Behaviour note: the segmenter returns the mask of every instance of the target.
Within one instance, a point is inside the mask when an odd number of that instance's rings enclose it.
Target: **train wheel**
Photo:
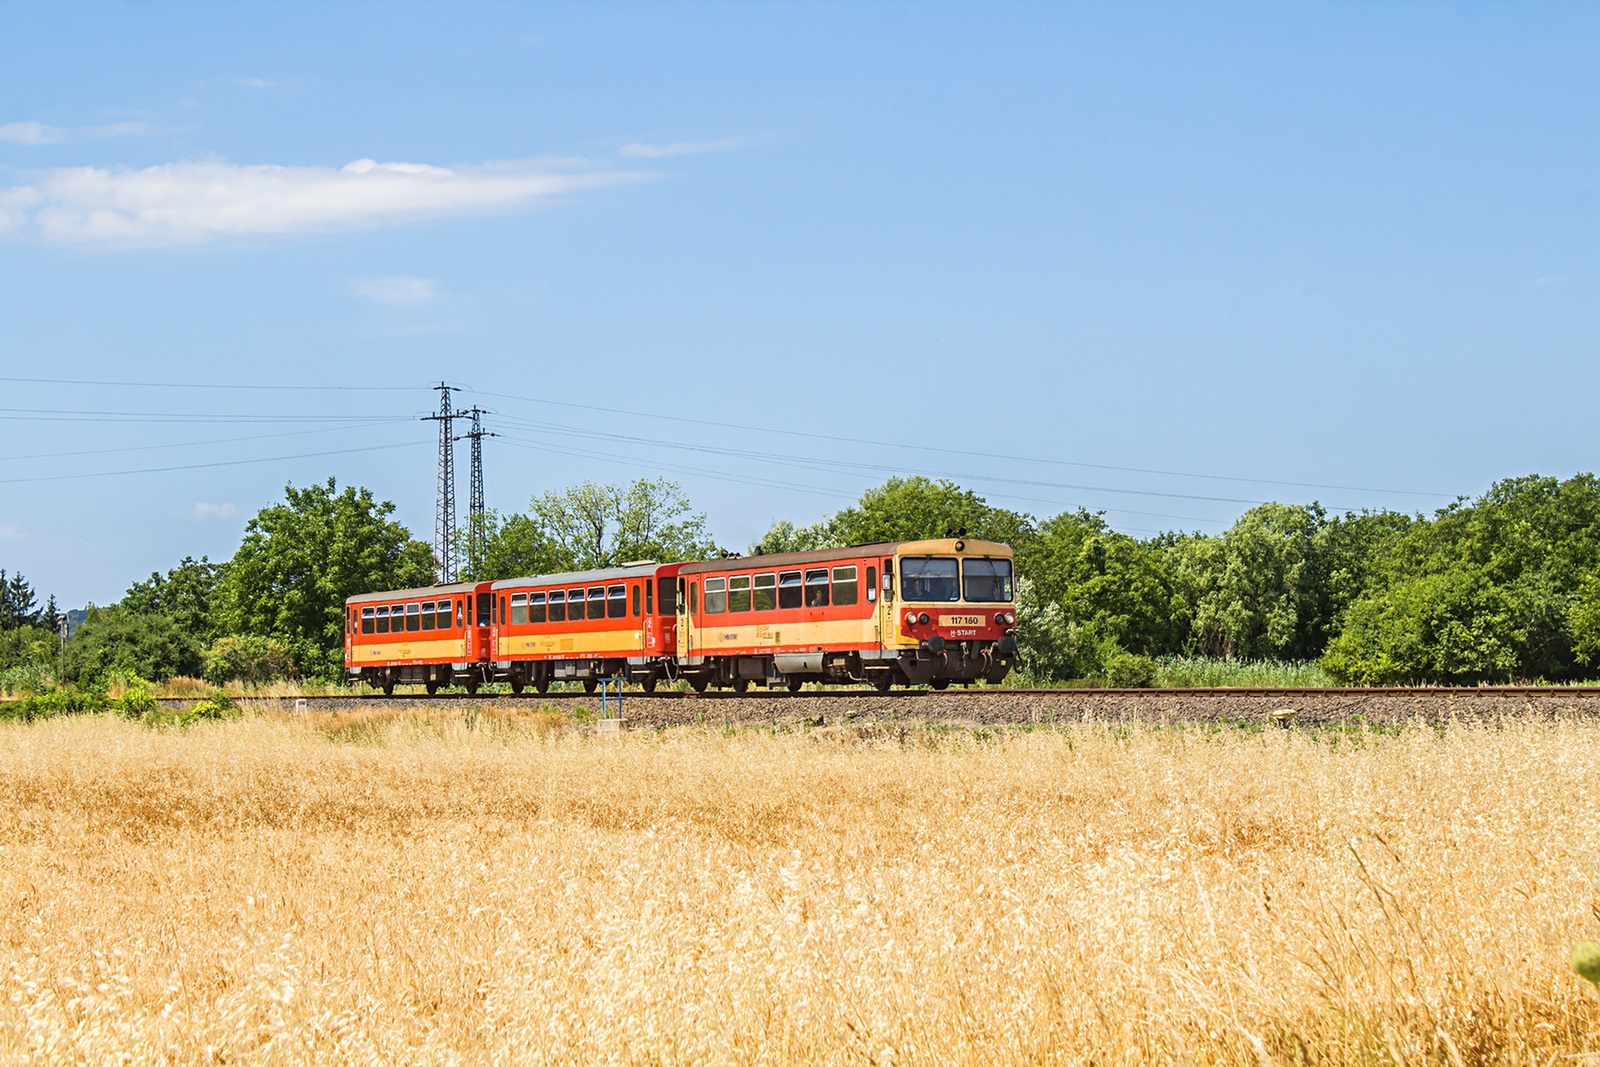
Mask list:
[[[386,697],[393,695],[395,684],[393,677],[385,676],[381,684],[382,691]]]
[[[939,678],[941,679],[935,679],[930,682],[931,688],[937,691],[947,690],[950,684],[950,679]]]
[[[480,682],[478,674],[475,672],[468,676],[465,682],[465,687],[468,695],[475,695],[478,690]]]
[[[706,691],[708,684],[708,679],[702,676],[689,678],[691,688],[698,694],[702,694]]]
[[[542,695],[547,693],[550,684],[548,677],[541,675],[535,679],[534,684],[536,691]]]
[[[748,689],[749,685],[749,681],[743,678],[739,678],[734,680],[732,684],[733,690],[737,693],[745,693]]]
[[[526,684],[524,679],[519,675],[513,675],[510,681],[513,694],[518,695],[522,694]]]
[[[425,684],[425,688],[428,695],[435,695],[440,685],[435,677],[430,676]]]
[[[882,671],[873,679],[872,684],[875,689],[880,692],[888,692],[891,687],[893,679],[892,673],[888,671]]]
[[[592,694],[596,691],[597,685],[597,680],[589,679],[583,681],[583,687],[586,694]]]
[[[803,682],[796,680],[787,682],[787,688],[790,693],[797,693],[802,689]]]
[[[656,676],[652,674],[641,681],[641,687],[645,693],[649,694],[654,692],[657,686],[657,680]]]

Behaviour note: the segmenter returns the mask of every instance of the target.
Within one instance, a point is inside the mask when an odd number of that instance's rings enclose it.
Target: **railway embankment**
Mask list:
[[[1493,722],[1514,719],[1563,720],[1600,717],[1600,690],[1530,689],[1297,690],[1054,690],[896,691],[886,694],[857,690],[791,694],[678,693],[625,695],[619,713],[625,728],[662,728],[680,726],[809,726],[902,723],[1000,727],[1082,723],[1260,725],[1394,725],[1419,721],[1436,724],[1454,721]],[[502,712],[553,710],[576,719],[598,718],[601,710],[599,694],[555,693],[539,696],[531,693],[520,696],[351,697],[245,700],[240,704],[284,711],[351,711],[395,707],[422,714],[430,708],[456,715],[469,706]]]

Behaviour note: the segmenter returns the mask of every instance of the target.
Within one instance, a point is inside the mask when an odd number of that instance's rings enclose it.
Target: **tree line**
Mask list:
[[[1478,499],[1463,498],[1427,517],[1383,510],[1329,515],[1320,505],[1265,503],[1249,510],[1221,535],[1170,532],[1143,540],[1113,531],[1100,514],[1081,509],[1043,520],[998,506],[949,481],[898,477],[865,492],[856,503],[807,526],[779,520],[747,551],[767,553],[941,536],[952,530],[1013,545],[1017,555],[1020,672],[1034,683],[1107,678],[1130,664],[1170,657],[1315,662],[1335,680],[1352,684],[1463,683],[1587,677],[1600,649],[1600,481],[1584,473],[1566,480],[1533,475],[1498,482]],[[433,578],[433,551],[393,518],[393,504],[332,480],[296,488],[249,520],[240,547],[226,563],[188,558],[131,586],[116,604],[88,609],[62,654],[53,631],[58,614],[52,597],[44,607],[25,578],[0,571],[0,683],[22,676],[96,684],[118,677],[156,681],[180,675],[258,682],[283,676],[335,681],[342,676],[342,604],[356,592],[428,586]],[[483,580],[604,567],[644,558],[665,562],[714,556],[723,551],[676,482],[642,479],[624,487],[589,483],[535,496],[525,512],[491,513],[461,536],[470,549],[465,580]]]

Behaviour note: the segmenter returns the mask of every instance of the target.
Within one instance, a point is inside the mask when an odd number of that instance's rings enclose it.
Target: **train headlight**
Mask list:
[[[908,625],[915,625],[917,622],[917,612],[906,612],[905,620]]]
[[[925,612],[918,615],[918,622],[925,625],[929,623],[930,619],[929,615]]]

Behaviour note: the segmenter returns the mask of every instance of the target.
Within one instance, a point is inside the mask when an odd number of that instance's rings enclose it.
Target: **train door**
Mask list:
[[[691,580],[678,578],[676,609],[677,620],[676,635],[679,658],[687,659],[694,654],[698,642],[694,640],[694,627],[690,612],[690,602],[689,589],[693,589],[697,608],[697,585]]]
[[[877,571],[876,584],[878,588],[876,593],[877,601],[874,615],[880,648],[892,647],[897,632],[894,608],[895,594],[895,580],[894,557],[881,559],[881,570]]]

